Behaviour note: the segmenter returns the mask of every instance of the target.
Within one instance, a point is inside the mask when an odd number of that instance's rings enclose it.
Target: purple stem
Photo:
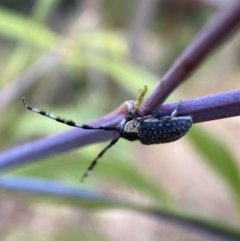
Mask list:
[[[192,71],[199,64],[201,60],[227,36],[239,22],[240,18],[240,1],[236,1],[231,7],[216,16],[211,23],[206,26],[177,60],[167,73],[163,76],[162,80],[150,96],[139,109],[139,113],[141,116],[152,112],[159,107],[166,98]],[[107,140],[116,135],[116,132],[109,131],[102,131],[99,136],[100,131],[80,130],[75,129],[58,135],[44,138],[15,147],[0,154],[0,169],[7,168],[33,161],[65,151],[92,143]],[[236,90],[210,96],[198,98],[182,102],[180,115],[191,115],[195,123],[240,115],[240,90]],[[127,106],[123,104],[113,112],[98,120],[92,123],[94,125],[107,125],[116,126],[127,114]],[[163,115],[169,115],[175,107],[177,103],[162,105],[161,109]]]
[[[189,115],[193,117],[193,123],[197,123],[202,122],[215,120],[219,119],[232,117],[240,115],[240,89],[231,91],[202,97],[201,97],[188,100],[182,101],[181,106],[179,113],[180,116],[185,116]],[[178,103],[176,102],[174,103],[168,104],[160,106],[159,111],[161,111],[161,115],[169,115],[169,110],[171,111],[175,108]]]
[[[184,81],[208,54],[220,44],[232,31],[240,22],[240,1],[235,1],[233,5],[232,3],[227,9],[225,8],[214,17],[199,33],[195,38],[188,46],[175,62],[165,74],[162,79],[157,86],[146,100],[139,109],[139,115],[142,116],[149,114],[156,110],[157,107],[164,102],[168,96],[172,93],[174,89]]]
[[[71,149],[87,145],[87,144],[113,139],[117,132],[109,131],[83,130],[74,128],[73,130],[53,136],[46,137],[38,140],[14,147],[0,154],[0,170],[18,165],[23,164],[60,153]],[[231,91],[209,96],[201,97],[195,99],[183,101],[178,115],[192,115],[194,124],[195,123],[231,117],[240,115],[240,90]],[[115,126],[126,116],[122,113],[127,113],[126,107],[125,103],[111,113],[91,123],[91,125],[108,125]],[[176,106],[178,102],[167,104],[165,104],[160,107],[161,115],[170,115],[173,110]]]

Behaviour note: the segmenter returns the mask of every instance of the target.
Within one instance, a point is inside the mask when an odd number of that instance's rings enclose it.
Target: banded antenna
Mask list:
[[[91,130],[95,130],[99,129],[109,131],[116,131],[117,129],[116,127],[108,126],[92,126],[85,124],[79,124],[72,120],[65,119],[57,116],[49,112],[47,112],[43,110],[38,110],[37,108],[33,108],[27,105],[26,100],[25,102],[25,97],[22,98],[23,104],[27,109],[31,111],[42,115],[56,121],[67,125],[70,126],[83,129]],[[81,178],[80,180],[82,183],[94,168],[98,162],[99,158],[101,158],[106,151],[111,147],[119,140],[120,136],[118,136],[118,137],[112,140],[97,156],[91,163],[90,165]]]

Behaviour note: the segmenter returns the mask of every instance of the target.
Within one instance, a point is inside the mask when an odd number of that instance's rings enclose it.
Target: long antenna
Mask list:
[[[84,182],[84,181],[96,165],[98,162],[99,158],[101,158],[106,151],[111,147],[119,140],[120,136],[118,136],[118,137],[112,140],[109,144],[109,145],[104,148],[92,162],[81,178],[80,181],[83,182]]]
[[[24,106],[31,111],[35,112],[36,113],[40,114],[58,122],[65,124],[69,126],[75,127],[83,129],[101,129],[109,131],[117,130],[116,127],[108,126],[91,126],[84,124],[79,124],[75,122],[72,120],[63,119],[63,118],[56,116],[53,114],[49,112],[47,112],[43,110],[38,110],[37,108],[33,108],[27,105],[27,103],[25,101],[25,97],[22,98],[23,104]]]

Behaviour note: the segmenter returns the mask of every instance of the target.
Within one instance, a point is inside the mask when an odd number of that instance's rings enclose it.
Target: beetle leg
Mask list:
[[[171,116],[164,116],[160,118],[161,120],[165,122],[166,121],[170,121],[172,118],[177,116],[180,109],[181,104],[181,100],[179,100],[179,102],[177,106],[173,111],[171,114]]]
[[[179,100],[179,102],[177,106],[171,114],[171,118],[176,117],[177,116],[181,106],[181,100]]]
[[[135,103],[137,102],[133,100],[131,100],[127,102],[128,108],[128,114],[130,118],[135,119],[137,118],[137,115],[135,114],[136,110]]]
[[[157,119],[161,118],[160,113],[161,115],[161,111],[155,110],[152,115],[153,117]]]
[[[129,118],[130,117],[133,119],[137,119],[138,118],[136,114],[132,111],[128,111]]]

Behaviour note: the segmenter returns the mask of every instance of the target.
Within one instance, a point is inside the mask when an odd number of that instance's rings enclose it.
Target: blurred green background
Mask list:
[[[169,67],[220,6],[209,1],[145,0],[91,0],[87,1],[41,0],[0,0],[0,112],[0,146],[2,152],[22,143],[69,130],[69,127],[30,112],[23,107],[21,97],[25,96],[29,104],[81,123],[85,123],[108,113],[128,99],[135,99],[139,88],[146,84],[151,92]],[[150,205],[154,203],[164,208],[170,206],[176,209],[222,220],[230,225],[239,227],[240,193],[239,163],[240,119],[236,117],[195,125],[186,137],[174,143],[163,145],[146,146],[121,140],[105,154],[94,171],[84,184],[84,188],[110,192],[132,201]],[[118,209],[98,211],[66,205],[33,201],[27,194],[0,191],[0,240],[149,240],[193,240],[214,240],[212,237],[184,229],[174,224],[156,220],[148,216]],[[184,100],[239,88],[240,34],[236,33],[211,55],[186,82],[175,91],[168,101]],[[4,173],[52,179],[80,186],[79,178],[98,153],[105,147],[107,143],[100,143],[47,158],[35,163],[9,170]]]

